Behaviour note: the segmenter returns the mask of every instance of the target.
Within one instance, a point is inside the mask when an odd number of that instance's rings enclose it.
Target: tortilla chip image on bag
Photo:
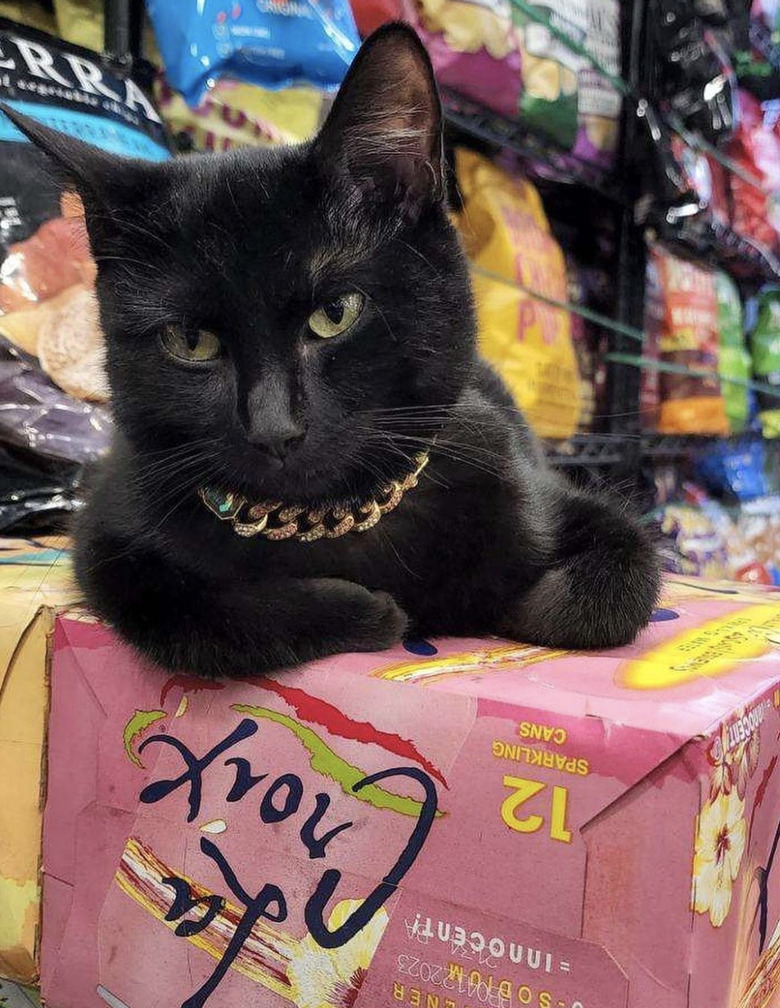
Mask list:
[[[563,253],[550,231],[538,192],[526,178],[510,175],[476,153],[462,149],[457,151],[457,177],[464,204],[458,222],[465,246],[474,268],[473,278],[479,324],[481,353],[498,369],[533,429],[542,437],[563,439],[574,434],[581,412],[578,366],[572,339],[570,313],[529,294],[529,290],[556,301],[566,302],[568,291],[567,273]]]

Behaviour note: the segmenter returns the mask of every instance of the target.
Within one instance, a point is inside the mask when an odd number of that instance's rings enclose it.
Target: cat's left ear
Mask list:
[[[415,32],[406,25],[394,22],[381,28],[367,39],[353,62],[327,119],[314,144],[314,152],[328,175],[337,181],[348,180],[366,193],[389,199],[415,217],[427,202],[442,199],[444,194],[442,117],[441,106],[430,58]]]
[[[32,118],[21,114],[5,103],[0,103],[0,113],[4,113],[24,135],[48,156],[51,174],[63,189],[78,192],[84,205],[88,228],[94,251],[102,251],[105,244],[116,239],[119,225],[123,219],[133,214],[157,184],[159,165],[117,156],[46,126]]]

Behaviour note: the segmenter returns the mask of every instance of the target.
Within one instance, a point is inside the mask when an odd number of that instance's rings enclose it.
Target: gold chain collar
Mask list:
[[[199,492],[202,501],[219,519],[231,522],[235,533],[243,537],[250,537],[260,534],[272,541],[295,539],[301,542],[312,542],[322,538],[336,539],[351,531],[362,532],[374,527],[384,515],[396,508],[407,491],[417,486],[419,477],[429,461],[428,451],[415,456],[416,468],[401,481],[393,481],[382,487],[377,497],[358,505],[338,505],[311,510],[304,505],[287,505],[278,501],[265,501],[252,504],[242,495],[203,488]]]

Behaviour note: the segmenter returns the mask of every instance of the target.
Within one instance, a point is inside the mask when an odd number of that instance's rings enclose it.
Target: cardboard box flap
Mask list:
[[[366,676],[522,708],[534,708],[573,718],[594,717],[611,724],[633,727],[683,740],[705,734],[735,708],[746,705],[773,683],[780,649],[780,593],[776,589],[669,579],[652,622],[631,646],[601,653],[565,652],[495,640],[432,641],[414,645],[419,653],[406,655],[401,662],[383,663],[379,655],[373,668],[365,670]]]
[[[39,864],[40,860],[44,738],[48,699],[45,673],[48,635],[54,618],[49,606],[62,605],[72,599],[68,563],[59,545],[13,540],[0,541],[0,769],[0,962],[0,973],[25,983],[37,978],[36,950],[39,924]]]

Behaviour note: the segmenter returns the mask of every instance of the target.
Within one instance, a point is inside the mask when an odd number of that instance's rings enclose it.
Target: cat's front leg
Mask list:
[[[649,621],[658,598],[660,586],[660,562],[653,544],[645,531],[625,515],[606,502],[553,483],[547,501],[553,526],[553,540],[549,563],[532,586],[518,598],[509,601],[497,627],[498,633],[524,642],[571,649],[603,649],[629,644]]]
[[[76,556],[77,575],[91,609],[108,621],[135,650],[164,668],[212,677],[252,675],[277,668],[290,667],[335,653],[384,650],[401,640],[407,624],[406,615],[389,595],[337,578],[291,578],[222,582],[180,567],[154,548],[140,547],[118,536],[103,534],[78,537]]]

